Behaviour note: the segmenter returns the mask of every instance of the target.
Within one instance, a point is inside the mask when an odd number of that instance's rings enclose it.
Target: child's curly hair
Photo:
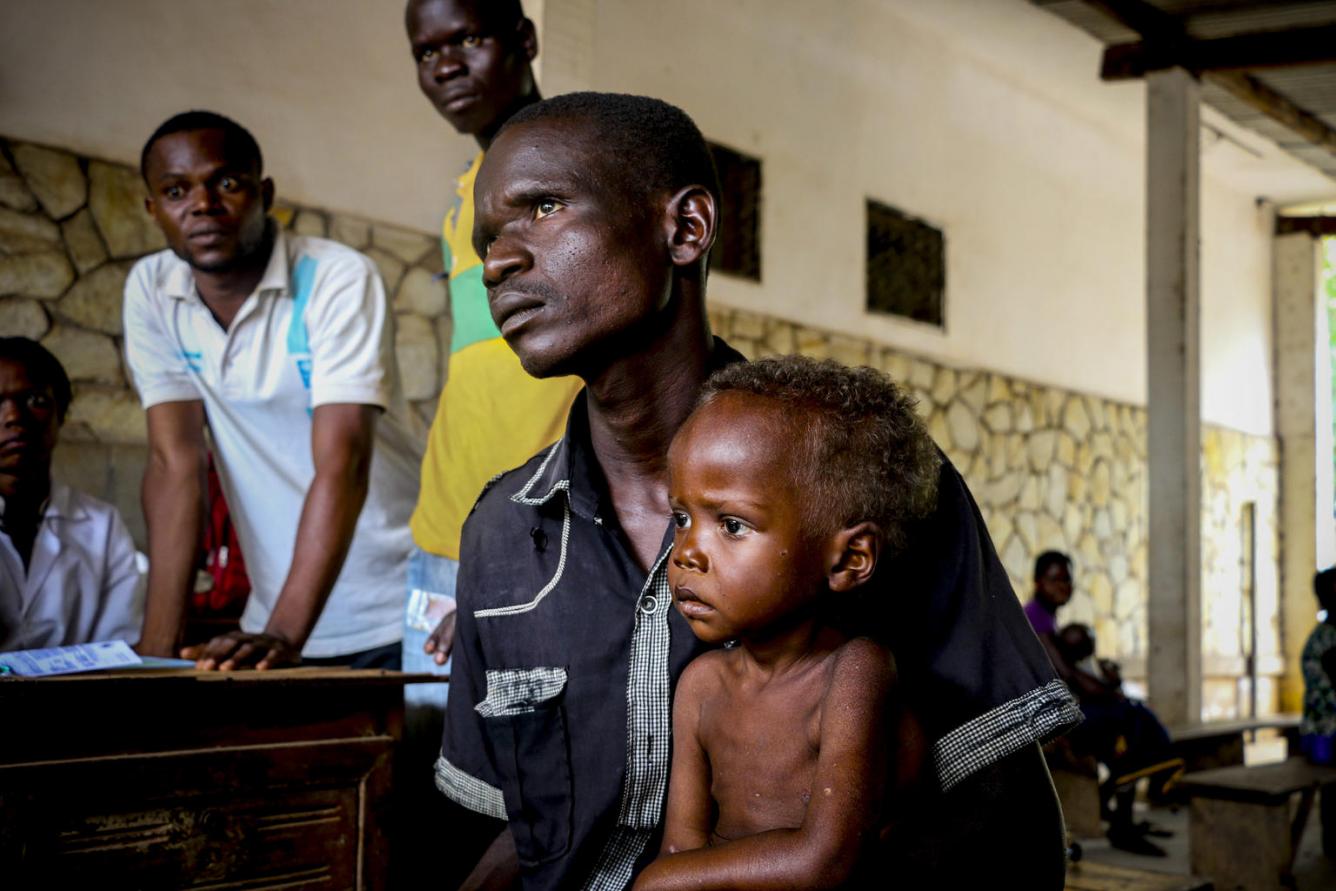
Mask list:
[[[792,419],[795,437],[797,482],[810,496],[806,515],[809,521],[842,529],[870,519],[882,529],[886,549],[893,554],[905,546],[908,524],[927,515],[935,507],[941,457],[915,410],[915,400],[895,385],[887,375],[868,367],[847,367],[833,360],[816,360],[794,354],[729,365],[715,373],[705,384],[697,408],[732,390],[776,401]]]

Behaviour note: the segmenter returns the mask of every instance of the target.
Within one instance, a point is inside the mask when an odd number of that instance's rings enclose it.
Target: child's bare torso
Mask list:
[[[748,672],[739,649],[711,653],[714,691],[702,703],[698,733],[710,765],[712,796],[718,808],[711,835],[712,844],[772,830],[801,827],[812,795],[832,794],[832,790],[812,789],[820,749],[822,709],[842,647],[837,647],[785,672],[782,676],[760,678],[754,670]]]

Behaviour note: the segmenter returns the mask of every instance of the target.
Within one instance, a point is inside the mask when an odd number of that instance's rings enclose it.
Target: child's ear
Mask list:
[[[849,591],[867,582],[873,575],[880,552],[882,536],[880,528],[870,520],[836,532],[831,542],[831,558],[827,575],[830,589],[835,592]]]

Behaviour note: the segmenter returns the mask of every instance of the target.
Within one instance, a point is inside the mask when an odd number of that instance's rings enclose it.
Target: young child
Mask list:
[[[668,575],[676,606],[701,640],[724,645],[689,664],[677,684],[673,730],[673,753],[664,836],[659,856],[638,878],[636,889],[794,887],[845,887],[878,882],[870,867],[892,816],[887,795],[912,768],[913,746],[902,746],[893,657],[882,645],[849,632],[857,617],[856,590],[870,580],[879,560],[902,544],[906,523],[930,511],[940,459],[907,397],[879,372],[796,356],[729,366],[715,375],[670,448],[670,498],[676,530]]]

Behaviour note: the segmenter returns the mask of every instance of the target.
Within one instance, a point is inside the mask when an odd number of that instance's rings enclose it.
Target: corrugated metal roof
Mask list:
[[[1171,18],[1190,38],[1206,40],[1266,32],[1274,32],[1336,25],[1336,0],[1144,0],[1143,4]],[[1292,154],[1336,180],[1336,153],[1307,141],[1293,129],[1264,114],[1212,80],[1209,73],[1203,77],[1203,101],[1237,123],[1276,142]],[[1336,62],[1246,71],[1246,75],[1331,128],[1336,130]],[[1107,45],[1138,42],[1143,36],[1100,9],[1097,0],[1030,0],[1034,4],[1075,25]]]

